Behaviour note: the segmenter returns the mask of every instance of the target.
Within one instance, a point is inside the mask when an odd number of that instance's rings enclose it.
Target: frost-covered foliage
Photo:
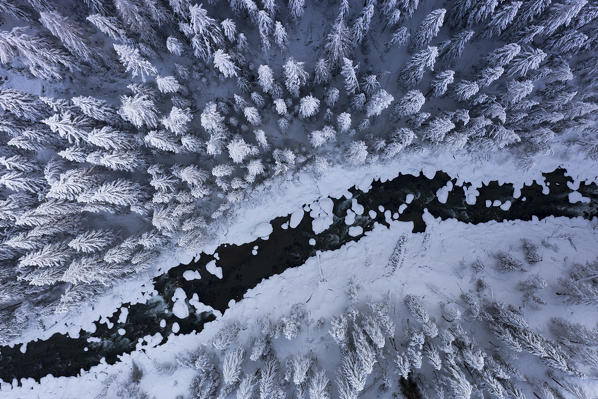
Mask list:
[[[598,331],[566,319],[554,317],[543,332],[530,326],[523,314],[514,307],[493,300],[491,293],[478,292],[464,294],[455,302],[434,304],[412,295],[403,298],[404,306],[388,297],[376,302],[364,302],[347,297],[353,302],[342,312],[327,319],[312,320],[302,315],[301,323],[305,327],[289,337],[286,331],[289,319],[295,320],[303,304],[294,305],[289,314],[276,321],[267,317],[244,325],[225,326],[216,334],[215,341],[228,343],[211,348],[206,345],[177,356],[177,364],[196,373],[189,387],[193,398],[305,397],[321,399],[371,397],[394,397],[469,398],[478,397],[523,398],[550,391],[557,397],[565,397],[570,392],[578,392],[580,398],[591,397],[582,380],[595,368]],[[160,365],[160,369],[173,373],[173,367]]]
[[[29,318],[35,321],[36,313],[64,309],[151,265],[161,250],[170,250],[169,245],[195,250],[210,236],[210,224],[233,211],[249,190],[300,171],[321,171],[326,164],[345,163],[355,166],[400,157],[403,152],[428,147],[450,151],[509,151],[517,158],[570,146],[596,157],[597,69],[596,5],[585,0],[512,2],[430,1],[423,10],[419,1],[374,1],[306,2],[302,0],[208,2],[136,0],[65,2],[33,1],[1,1],[0,62],[4,80],[0,93],[2,157],[0,184],[2,299],[0,326],[15,332],[13,312],[23,303],[35,304]],[[505,270],[521,269],[504,255],[497,255],[498,266]],[[160,240],[161,246],[147,246],[146,234]],[[531,246],[526,246],[528,263],[536,260]],[[306,41],[306,23],[314,29]]]

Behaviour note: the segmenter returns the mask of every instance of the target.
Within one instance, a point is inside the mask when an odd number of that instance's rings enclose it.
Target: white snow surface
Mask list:
[[[424,303],[450,302],[474,286],[476,280],[481,276],[489,283],[494,299],[519,306],[523,297],[516,283],[535,273],[540,273],[549,285],[543,293],[548,305],[539,310],[522,309],[532,328],[545,332],[546,322],[552,317],[573,312],[577,321],[593,328],[597,320],[595,309],[585,305],[565,305],[549,289],[571,264],[590,261],[596,257],[595,243],[598,239],[597,221],[549,217],[543,220],[499,222],[471,225],[451,220],[441,221],[425,213],[428,230],[424,233],[411,234],[412,222],[392,222],[389,229],[378,225],[358,242],[352,242],[337,250],[320,253],[301,266],[264,280],[255,288],[248,291],[242,301],[231,304],[231,308],[215,321],[207,324],[201,333],[182,336],[171,336],[166,344],[155,348],[159,337],[146,337],[145,351],[123,355],[120,362],[111,366],[101,364],[77,377],[43,377],[40,384],[25,379],[21,388],[2,383],[0,391],[5,399],[40,397],[47,398],[93,397],[102,388],[105,377],[128,373],[134,360],[145,372],[140,386],[153,397],[168,399],[187,394],[193,371],[181,367],[171,375],[162,374],[155,366],[175,361],[176,356],[208,342],[225,323],[236,320],[246,325],[240,334],[240,340],[249,339],[259,328],[255,320],[266,313],[274,319],[287,315],[294,303],[303,303],[312,321],[340,313],[347,304],[346,291],[349,280],[357,281],[361,287],[357,294],[365,300],[378,300],[388,294],[395,303],[407,294],[424,295]],[[522,272],[503,273],[495,270],[493,253],[503,249],[522,260],[521,238],[527,238],[539,246],[543,260]],[[386,265],[398,238],[406,236],[405,249],[406,256],[404,265],[389,275]],[[286,340],[274,342],[277,352],[282,357],[296,349],[290,348]],[[475,259],[487,266],[482,275],[476,275],[470,266]],[[598,383],[589,380],[588,387],[594,395],[598,393]],[[325,368],[333,367],[332,361],[323,356],[320,360]],[[309,346],[326,345],[325,341],[309,342]]]
[[[262,222],[264,223],[260,223],[255,227],[254,234],[255,236],[259,237],[266,238],[272,233],[273,229],[271,223],[267,222]]]

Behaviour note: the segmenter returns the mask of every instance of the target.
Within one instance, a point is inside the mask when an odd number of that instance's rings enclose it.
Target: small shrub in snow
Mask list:
[[[446,321],[451,322],[452,322],[460,320],[461,316],[461,311],[458,305],[452,302],[450,303],[444,304],[442,307],[442,316]]]
[[[574,264],[569,272],[569,276],[559,279],[559,293],[564,296],[566,301],[570,303],[585,304],[598,304],[598,260],[584,265],[580,264]]]
[[[304,308],[299,304],[293,306],[293,308],[288,316],[286,316],[281,319],[282,333],[286,339],[291,340],[295,338],[299,333],[301,329],[302,323],[305,319],[306,315]]]
[[[547,283],[540,275],[536,274],[523,281],[520,282],[518,288],[523,292],[523,296],[524,304],[528,304],[537,305],[545,304],[545,301],[538,295],[538,291],[539,291],[547,287]]]
[[[501,251],[495,254],[496,262],[496,266],[498,270],[505,272],[520,271],[525,271],[523,263],[512,255],[503,251]]]
[[[522,245],[524,252],[526,260],[529,264],[534,264],[542,261],[542,255],[540,254],[538,246],[529,240],[527,239],[522,240]]]

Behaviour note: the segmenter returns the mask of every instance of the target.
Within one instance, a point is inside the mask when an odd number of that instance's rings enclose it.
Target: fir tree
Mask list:
[[[529,49],[531,50],[524,51],[518,54],[513,60],[508,70],[508,75],[518,77],[527,75],[528,71],[532,70],[537,69],[545,58],[546,57],[546,53],[539,49]]]
[[[303,66],[303,62],[298,62],[291,58],[283,65],[283,69],[285,78],[285,85],[287,89],[294,97],[298,97],[300,88],[307,83],[308,73],[304,70]]]
[[[542,22],[545,27],[542,33],[543,36],[548,37],[552,35],[562,26],[569,26],[569,25],[573,19],[588,2],[587,0],[565,0],[561,3],[552,3],[547,12],[547,15]]]
[[[214,54],[213,59],[214,67],[226,78],[232,77],[236,77],[238,68],[234,63],[229,55],[220,49],[218,49]]]
[[[76,106],[87,116],[94,119],[108,123],[113,123],[118,120],[118,115],[115,109],[107,104],[105,101],[92,97],[78,96],[80,97],[73,97],[71,100],[75,106]]]
[[[344,78],[345,86],[345,90],[350,94],[356,93],[354,92],[359,89],[359,85],[356,73],[358,66],[353,66],[353,61],[347,58],[344,58],[341,73]]]
[[[229,153],[230,158],[236,163],[240,163],[248,156],[257,154],[257,149],[254,147],[248,144],[241,138],[237,137],[229,142],[227,146]]]
[[[404,66],[399,76],[401,80],[405,82],[407,86],[412,86],[418,83],[423,77],[425,70],[428,69],[433,70],[434,65],[438,54],[438,48],[428,46],[427,48],[416,52]]]
[[[432,40],[438,33],[443,24],[446,11],[445,9],[437,9],[430,12],[423,20],[417,29],[413,39],[414,48],[422,48],[428,46]]]
[[[486,58],[489,67],[503,67],[511,62],[520,52],[521,48],[518,44],[514,43],[510,43],[491,52]]]
[[[337,118],[337,125],[340,132],[343,133],[349,131],[349,130],[351,126],[351,114],[344,112],[340,114],[339,114]]]
[[[178,141],[177,137],[173,135],[167,131],[163,130],[151,130],[144,138],[145,143],[150,146],[163,151],[169,151],[175,153],[179,153],[181,150],[181,146]]]
[[[345,156],[348,162],[353,165],[359,165],[365,163],[368,153],[367,149],[367,145],[362,141],[355,141],[350,144],[346,152]]]
[[[115,40],[126,40],[127,36],[126,32],[116,18],[106,16],[98,13],[99,14],[95,14],[89,15],[86,19],[94,25],[103,33],[107,35],[111,38]]]
[[[343,61],[347,57],[352,46],[349,28],[345,27],[345,21],[341,18],[333,25],[330,33],[328,34],[325,46],[329,59],[332,64],[337,64]]]
[[[121,99],[122,104],[120,108],[119,113],[124,119],[130,122],[135,126],[139,128],[145,125],[151,128],[157,127],[158,123],[158,116],[155,107],[154,101],[146,95],[136,94],[133,97],[129,96],[122,96]]]
[[[316,98],[310,95],[301,98],[299,106],[299,116],[302,118],[308,118],[314,116],[318,112],[320,101]]]
[[[0,36],[0,62],[5,63],[10,63],[16,55],[19,55],[23,61],[28,67],[31,74],[36,77],[43,79],[63,79],[62,73],[65,68],[72,73],[79,68],[76,63],[73,57],[66,52],[54,46],[50,41],[43,37],[27,33],[25,27],[15,27],[9,32],[3,32]]]
[[[177,135],[181,135],[186,132],[188,123],[191,122],[192,118],[191,113],[189,109],[181,109],[175,106],[171,110],[168,116],[162,119],[161,122],[166,128]]]
[[[470,30],[465,30],[457,34],[446,43],[443,45],[441,45],[440,54],[440,58],[442,62],[451,65],[455,63],[461,57],[465,47],[468,42],[472,39],[474,35],[474,31]]]
[[[480,73],[480,78],[476,82],[480,88],[484,88],[490,86],[494,82],[498,80],[502,76],[504,72],[504,68],[500,66],[495,67],[490,67],[483,69]]]
[[[180,90],[181,86],[177,80],[174,76],[165,76],[163,77],[159,75],[156,78],[156,83],[161,93],[169,94],[174,93]]]
[[[513,1],[509,3],[504,5],[497,11],[493,14],[484,32],[484,37],[489,37],[500,36],[503,31],[512,23],[520,8],[523,3],[520,1]]]
[[[437,117],[432,120],[426,124],[423,128],[423,137],[435,143],[442,142],[447,133],[448,133],[455,128],[454,124],[449,118],[445,117]]]
[[[365,107],[367,108],[366,113],[368,117],[380,115],[385,109],[389,107],[392,102],[394,101],[394,97],[384,90],[382,89],[375,93]]]
[[[290,13],[293,18],[298,19],[303,15],[304,9],[304,0],[289,0],[289,4],[288,5]]]
[[[240,380],[241,368],[245,352],[243,348],[239,347],[239,348],[232,349],[227,352],[224,357],[223,364],[223,372],[222,370],[223,377],[223,381],[225,385],[232,385],[236,383]]]
[[[83,118],[74,116],[70,112],[66,112],[62,115],[56,114],[41,121],[50,128],[52,132],[58,133],[62,138],[67,139],[69,143],[74,143],[79,144],[81,140],[86,140],[88,132],[84,129],[81,128],[85,121]]]
[[[114,44],[114,48],[121,62],[125,67],[126,71],[131,73],[133,77],[140,76],[144,81],[149,76],[157,75],[157,69],[148,61],[141,56],[138,49],[132,47],[127,45]]]
[[[169,36],[166,41],[166,46],[169,52],[177,56],[181,56],[183,54],[184,50],[184,49],[183,45],[181,41],[175,37]]]
[[[406,45],[409,41],[410,37],[410,34],[407,28],[403,26],[404,27],[399,27],[393,34],[390,41],[387,43],[387,47],[396,46],[402,46]]]
[[[274,32],[273,34],[275,42],[279,48],[283,49],[286,47],[287,43],[287,35],[286,30],[280,21],[276,21],[274,25]]]
[[[467,25],[470,26],[484,22],[489,17],[494,13],[497,6],[498,6],[499,0],[483,0],[472,6],[468,13]]]
[[[320,58],[316,63],[314,71],[314,83],[316,84],[327,83],[330,79],[330,71],[328,63],[325,58]]]
[[[265,93],[267,93],[271,90],[274,83],[274,78],[272,69],[267,65],[260,65],[258,69],[258,80],[260,85]]]
[[[40,21],[44,27],[48,29],[52,34],[61,40],[61,41],[70,52],[79,57],[87,61],[91,61],[94,58],[92,49],[84,38],[84,33],[74,22],[55,11],[48,12],[40,12]]]
[[[479,92],[479,88],[478,83],[464,80],[454,84],[453,89],[454,93],[456,97],[459,101],[464,101],[469,99]]]
[[[454,71],[450,70],[447,70],[440,72],[435,76],[431,82],[431,84],[433,91],[433,95],[436,97],[440,97],[444,95],[447,91],[449,85],[453,83],[454,79]]]
[[[413,90],[408,92],[399,100],[394,109],[396,116],[401,117],[415,114],[419,111],[425,102],[425,98],[422,93],[416,90]]]
[[[140,186],[133,182],[122,179],[118,179],[102,184],[95,189],[90,193],[89,197],[85,198],[87,202],[105,202],[111,204],[126,206],[135,204],[143,197],[143,192]]]
[[[114,240],[114,235],[108,231],[103,231],[91,230],[79,235],[69,242],[68,246],[78,252],[87,253],[92,253],[97,252],[108,246]]]
[[[43,110],[44,108],[39,100],[35,96],[22,92],[11,89],[0,90],[0,108],[5,111],[7,111],[19,118],[35,121],[40,119],[44,114]]]

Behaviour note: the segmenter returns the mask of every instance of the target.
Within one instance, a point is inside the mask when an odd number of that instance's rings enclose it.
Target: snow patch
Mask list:
[[[570,203],[574,204],[575,203],[579,202],[586,203],[590,203],[590,198],[582,196],[578,191],[574,191],[574,192],[569,193],[568,198]]]
[[[128,316],[129,310],[127,307],[121,307],[120,310],[119,318],[118,319],[118,323],[125,323]]]
[[[345,224],[348,226],[352,225],[355,221],[356,215],[350,208],[349,210],[348,208],[347,213],[344,219]]]
[[[360,226],[354,226],[350,227],[348,232],[349,236],[354,237],[361,236],[359,235],[363,234],[363,228]]]
[[[477,201],[477,197],[479,196],[479,192],[474,186],[470,186],[468,187],[464,187],[464,191],[466,198],[466,203],[469,205],[475,205]]]
[[[290,228],[296,228],[301,222],[304,216],[305,212],[301,209],[299,209],[291,214],[290,220],[289,223]]]
[[[183,274],[183,278],[187,281],[202,279],[200,273],[196,270],[186,270]]]
[[[453,188],[453,184],[452,181],[448,181],[446,185],[437,190],[436,194],[439,202],[443,204],[447,203],[448,195]]]
[[[333,222],[333,214],[332,212],[334,203],[330,197],[326,197],[320,199],[312,204],[311,208],[310,215],[313,219],[312,224],[313,233],[318,234],[326,230]]]
[[[352,203],[351,210],[356,213],[355,214],[359,215],[363,215],[364,209],[364,207],[358,203],[356,199],[352,199]]]
[[[222,268],[216,265],[216,261],[212,260],[206,264],[206,268],[208,272],[220,279],[222,279],[223,275]]]
[[[180,319],[183,319],[189,316],[189,312],[188,307],[185,300],[187,298],[184,290],[180,287],[176,289],[172,299],[174,303],[172,311],[174,315]]]
[[[195,308],[195,312],[197,313],[208,312],[212,312],[218,317],[222,316],[222,313],[218,310],[215,309],[210,306],[206,305],[199,301],[199,297],[195,292],[192,297],[189,301],[189,304]]]

